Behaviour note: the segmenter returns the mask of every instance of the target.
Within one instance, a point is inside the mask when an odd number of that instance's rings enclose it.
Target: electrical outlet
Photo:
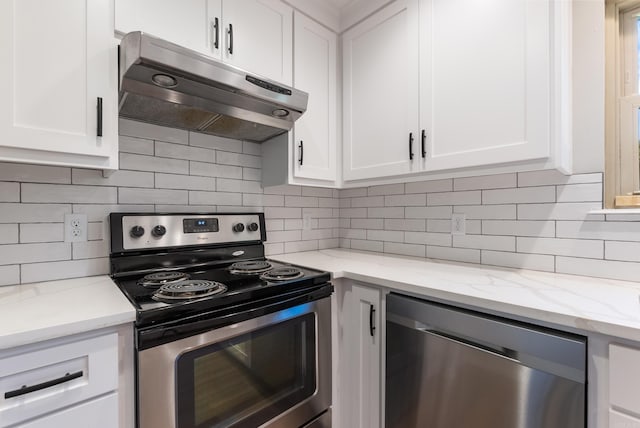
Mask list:
[[[87,214],[65,214],[65,242],[80,242],[87,241]]]
[[[303,214],[303,230],[308,231],[312,229],[312,218],[311,214],[305,214],[307,213]]]
[[[452,214],[451,221],[451,235],[466,235],[466,214]]]

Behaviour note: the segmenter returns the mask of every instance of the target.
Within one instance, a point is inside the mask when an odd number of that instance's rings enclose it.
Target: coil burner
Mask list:
[[[197,280],[186,280],[178,282],[162,285],[152,297],[154,300],[168,302],[196,299],[211,296],[225,292],[228,288],[223,284],[215,281]]]
[[[259,260],[255,261],[245,261],[241,262],[233,263],[229,268],[230,273],[234,274],[243,275],[254,275],[263,273],[268,271],[272,269],[272,264],[266,261]]]
[[[139,284],[145,287],[150,288],[158,288],[164,285],[176,283],[182,281],[187,280],[191,277],[188,274],[180,272],[156,272],[145,276],[139,280]]]
[[[264,273],[260,277],[260,279],[270,282],[281,282],[299,278],[305,275],[304,273],[298,269],[293,267],[284,267],[272,269]]]

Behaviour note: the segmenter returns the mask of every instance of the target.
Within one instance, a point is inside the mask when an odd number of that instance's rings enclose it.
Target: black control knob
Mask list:
[[[152,235],[157,237],[161,237],[166,234],[166,229],[165,227],[161,225],[156,225],[152,230]]]
[[[236,223],[238,224],[233,225],[233,231],[237,233],[243,232],[245,228],[244,224],[240,223]]]
[[[254,222],[253,222],[249,224],[248,223],[247,228],[250,232],[254,232],[258,230],[259,228],[258,224]]]
[[[134,238],[139,238],[143,236],[145,232],[144,228],[136,225],[137,226],[133,226],[130,231],[130,236]]]

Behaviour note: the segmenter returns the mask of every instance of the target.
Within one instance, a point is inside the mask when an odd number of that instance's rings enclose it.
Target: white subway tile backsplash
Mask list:
[[[313,229],[311,230],[302,230],[301,239],[304,240],[311,240],[330,239],[334,238],[334,234],[333,229]]]
[[[134,188],[126,188],[122,187],[118,189],[118,202],[122,204],[133,204],[137,203],[144,204],[156,204],[179,205],[188,205],[189,201],[189,192],[186,190],[150,189]]]
[[[89,222],[88,225],[87,236],[88,240],[99,240],[106,239],[109,235],[108,222]],[[61,225],[62,230],[65,228]]]
[[[339,199],[333,198],[329,198],[319,197],[318,200],[318,206],[321,208],[339,208]]]
[[[14,244],[19,242],[19,231],[18,224],[0,224],[0,244]],[[27,241],[21,241],[24,242],[29,242]]]
[[[189,145],[208,149],[211,151],[214,149],[223,151],[241,153],[243,152],[243,142],[237,140],[215,136],[212,135],[194,132],[189,132]]]
[[[72,244],[72,259],[92,259],[104,257],[108,257],[110,249],[110,244],[108,240],[100,240],[96,241],[76,242]]]
[[[73,211],[75,213],[86,214],[89,222],[107,221],[109,213],[114,212],[154,212],[154,205],[150,204],[145,204],[141,205],[133,204],[129,205],[125,204],[116,205],[94,204],[73,204]],[[42,220],[45,221],[53,221],[64,222],[64,214],[57,220]],[[36,222],[39,220],[31,220],[31,222]]]
[[[21,265],[21,282],[26,283],[55,280],[87,276],[104,275],[109,273],[109,258],[94,258],[96,259],[71,260],[43,263],[33,263]]]
[[[366,234],[368,240],[380,241],[399,242],[404,242],[404,232],[400,231],[378,230],[367,230],[367,236]]]
[[[242,180],[257,181],[261,181],[262,179],[262,170],[260,169],[243,167],[242,170]]]
[[[563,238],[588,239],[614,240],[617,241],[640,241],[640,223],[618,222],[572,221],[558,221],[556,224],[556,236]]]
[[[513,220],[482,220],[482,233],[486,235],[507,235],[514,236],[537,237],[555,237],[555,222],[551,221],[535,221]]]
[[[356,239],[363,240],[367,239],[367,231],[363,229],[340,229],[340,237],[342,238],[356,240]]]
[[[384,197],[384,206],[426,206],[426,194],[409,194],[407,195],[390,195]]]
[[[120,169],[125,170],[145,171],[154,172],[159,172],[179,174],[189,174],[189,162],[186,160],[165,158],[143,155],[124,153],[120,153]]]
[[[14,182],[0,182],[0,202],[20,202],[20,183]]]
[[[284,195],[297,196],[301,196],[301,186],[283,185],[278,186],[272,186],[264,188],[264,194]]]
[[[175,159],[180,159],[210,163],[215,163],[216,159],[216,154],[214,150],[211,150],[197,147],[174,144],[157,141],[155,143],[155,156],[157,157]]]
[[[119,135],[124,136],[137,137],[146,139],[157,140],[174,143],[183,144],[188,144],[189,138],[188,131],[178,129],[163,127],[157,125],[124,119],[119,119]]]
[[[530,253],[555,255],[577,257],[593,258],[602,259],[604,256],[604,242],[599,240],[573,239],[549,238],[517,237],[517,251],[523,253]]]
[[[67,260],[71,258],[71,243],[26,243],[24,244],[16,244],[0,245],[0,265],[6,265],[26,263],[31,263],[48,261]]]
[[[422,193],[445,192],[449,192],[453,190],[453,179],[446,179],[442,180],[436,180],[405,183],[405,193]]]
[[[602,182],[602,174],[600,173],[587,174],[565,175],[556,170],[539,170],[541,171],[522,172],[518,174],[518,186],[521,187],[535,186],[556,185],[590,183],[597,183]]]
[[[381,241],[370,241],[358,239],[350,239],[350,247],[346,247],[356,250],[367,251],[379,252],[383,252],[384,248],[384,243]],[[341,247],[344,247],[343,243],[341,241]]]
[[[155,187],[159,189],[193,190],[214,191],[216,190],[216,179],[208,177],[195,176],[171,174],[157,173],[155,175]]]
[[[293,208],[271,207],[265,207],[264,211],[266,218],[280,218],[284,219],[291,218],[295,218],[297,219],[302,218],[302,212],[301,208]]]
[[[435,207],[405,207],[405,218],[410,219],[450,219],[453,211],[451,206],[439,206]]]
[[[622,261],[639,262],[640,264],[640,243],[634,242],[605,241],[605,259]]]
[[[71,172],[70,168],[12,163],[8,163],[0,162],[0,181],[46,183],[71,184]]]
[[[17,284],[20,283],[20,265],[10,265],[8,266],[0,266],[0,286]]]
[[[287,253],[296,252],[313,251],[318,250],[319,246],[317,240],[312,240],[308,241],[302,241],[284,242],[284,252]]]
[[[283,254],[284,252],[284,243],[272,243],[266,242],[264,243],[265,251],[265,255],[268,256],[279,254]]]
[[[502,236],[480,235],[454,235],[452,246],[460,248],[471,248],[485,250],[506,251],[510,251],[512,252],[516,250],[516,238],[512,236]]]
[[[189,171],[190,175],[194,176],[217,177],[223,178],[242,179],[243,177],[243,168],[238,166],[234,166],[205,163],[203,162],[189,161]]]
[[[480,263],[480,250],[474,249],[456,248],[441,246],[433,246],[427,245],[426,250],[426,257],[429,258],[453,261],[472,263]]]
[[[532,203],[555,202],[556,195],[555,187],[551,186],[547,186],[543,187],[517,188],[494,190],[482,190],[482,204],[488,205],[493,204],[524,203],[525,204]]]
[[[262,144],[247,141],[243,141],[242,144],[243,153],[258,156],[262,156]]]
[[[608,278],[632,281],[637,281],[639,269],[638,264],[633,262],[605,260],[601,260],[570,257],[556,257],[556,272],[561,273]]]
[[[285,196],[285,206],[290,207],[314,208],[319,206],[318,197],[292,196]]]
[[[27,223],[25,224],[20,224],[19,234],[20,238],[20,243],[35,243],[58,242],[64,241],[64,223]],[[2,232],[2,225],[0,225],[0,236],[5,235]],[[0,237],[0,243],[8,243],[3,241]],[[17,230],[16,232],[16,243],[17,241]]]
[[[384,196],[368,196],[366,197],[356,197],[351,199],[351,207],[355,208],[362,207],[384,207]]]
[[[252,181],[238,180],[222,178],[217,178],[217,190],[223,192],[255,193],[263,193],[261,184],[260,182]]]
[[[215,205],[219,207],[222,206],[242,206],[242,194],[238,193],[217,192],[195,191],[188,191],[188,202],[179,202],[188,205],[186,204],[197,205]]]
[[[481,203],[481,191],[467,191],[465,192],[455,192],[435,193],[427,195],[427,205],[431,206],[446,205],[476,205]]]
[[[260,194],[243,193],[242,196],[242,206],[263,207],[267,205],[264,202],[264,196],[266,195]]]
[[[404,218],[404,207],[387,207],[383,208],[367,208],[367,217],[372,218]]]
[[[452,246],[452,235],[445,233],[417,232],[405,232],[404,237],[404,242],[414,244],[420,244],[438,246]]]
[[[318,250],[335,248],[339,247],[339,239],[337,238],[333,238],[329,239],[319,239],[318,242]]]
[[[328,188],[308,187],[301,187],[302,196],[310,196],[326,198],[333,198],[333,189]]]
[[[405,183],[396,184],[373,186],[368,188],[368,195],[370,196],[391,195],[395,195],[404,194],[405,190]]]
[[[162,213],[170,212],[185,213],[208,213],[223,212],[223,207],[219,207],[212,205],[184,205],[156,204],[155,207],[155,212]],[[253,211],[249,208],[232,208],[238,211],[242,210],[247,211]]]
[[[453,212],[456,213],[465,214],[467,219],[477,219],[481,220],[488,219],[496,219],[503,220],[516,219],[516,205],[489,205],[485,206],[480,205],[476,206],[458,206],[454,207]]]
[[[86,185],[111,186],[120,186],[135,187],[154,188],[154,174],[151,172],[145,172],[125,170],[119,170],[112,173],[108,177],[104,177],[102,171],[96,170],[78,169],[74,168],[72,171],[72,183]]]
[[[284,230],[301,230],[303,227],[303,223],[302,219],[297,218],[293,219],[289,218],[291,219],[284,219]]]
[[[154,155],[154,141],[152,140],[133,137],[124,136],[120,136],[119,141],[119,149],[121,153],[127,153],[147,155]]]
[[[512,188],[517,186],[517,177],[516,173],[510,173],[508,174],[502,174],[463,178],[455,178],[453,183],[454,187],[453,190],[457,191],[491,189]]]
[[[553,272],[555,268],[555,257],[550,255],[530,254],[493,251],[482,250],[482,264],[507,267],[528,269]]]
[[[232,165],[246,167],[257,168],[261,168],[261,158],[257,156],[234,153],[221,151],[216,151],[216,163],[226,165]]]
[[[368,193],[367,188],[351,188],[349,189],[343,189],[339,190],[340,198],[344,198],[363,197],[367,196]]]
[[[517,218],[523,220],[584,220],[590,218],[589,211],[601,208],[601,204],[596,202],[587,202],[583,203],[529,204],[518,205],[517,212]]]
[[[426,230],[426,220],[422,219],[384,219],[384,229],[387,230],[410,231],[417,231],[422,232]]]
[[[426,246],[424,245],[409,244],[390,242],[383,242],[383,250],[385,253],[402,255],[418,257],[426,257]]]
[[[280,231],[284,230],[284,220],[282,219],[266,219],[265,222],[266,231],[268,232],[273,231]]]
[[[74,185],[40,184],[22,183],[21,188],[22,202],[51,203],[93,203],[112,204],[117,202],[117,187],[96,186]]]
[[[355,218],[350,220],[350,227],[357,229],[385,229],[384,223],[384,219],[367,219]]]
[[[367,208],[341,208],[339,209],[340,215],[341,217],[348,218],[367,218]],[[382,217],[381,215],[378,217]]]
[[[602,201],[602,187],[601,183],[593,183],[589,184],[577,184],[557,186],[557,202],[584,202],[591,201],[598,202]]]

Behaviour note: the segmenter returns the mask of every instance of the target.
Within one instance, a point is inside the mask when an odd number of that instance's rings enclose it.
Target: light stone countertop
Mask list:
[[[330,272],[334,278],[346,278],[410,293],[475,307],[480,310],[484,309],[570,327],[589,332],[593,332],[640,341],[640,283],[561,274],[493,267],[401,256],[385,255],[350,250],[331,249],[269,256],[274,260]]]
[[[0,349],[7,349],[23,345],[127,323],[135,321],[136,311],[108,275],[82,278],[0,287]]]

